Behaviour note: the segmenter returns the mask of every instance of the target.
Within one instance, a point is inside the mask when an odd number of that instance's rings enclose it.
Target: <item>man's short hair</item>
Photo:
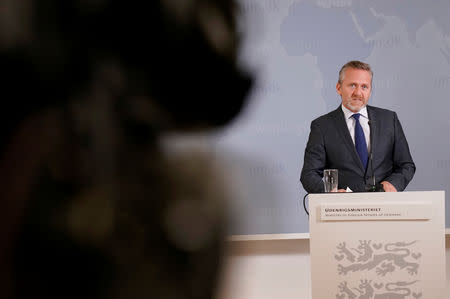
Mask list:
[[[339,72],[339,76],[338,83],[342,83],[342,81],[344,78],[345,70],[348,68],[360,69],[361,70],[369,71],[371,75],[371,82],[373,78],[373,73],[369,64],[359,61],[354,60],[356,61],[351,61],[346,63],[341,69]]]

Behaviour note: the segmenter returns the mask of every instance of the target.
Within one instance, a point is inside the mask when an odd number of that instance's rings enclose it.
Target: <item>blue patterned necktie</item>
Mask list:
[[[355,120],[355,144],[356,150],[359,156],[364,167],[365,170],[367,165],[368,159],[368,153],[367,146],[364,133],[360,123],[359,120],[361,114],[357,113],[352,115],[352,116]]]

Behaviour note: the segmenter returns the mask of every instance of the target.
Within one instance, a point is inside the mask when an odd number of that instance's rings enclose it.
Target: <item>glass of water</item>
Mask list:
[[[325,169],[323,173],[323,175],[324,189],[326,193],[331,192],[337,192],[338,188],[338,170],[336,169]]]

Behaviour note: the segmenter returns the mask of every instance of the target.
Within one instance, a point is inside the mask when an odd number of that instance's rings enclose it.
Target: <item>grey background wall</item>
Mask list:
[[[231,175],[234,197],[231,207],[230,234],[287,233],[308,232],[308,220],[301,203],[305,191],[299,182],[299,175],[303,162],[303,154],[309,132],[310,122],[315,118],[336,108],[341,101],[335,90],[339,69],[347,61],[357,59],[370,63],[374,71],[374,85],[370,104],[396,111],[404,128],[417,168],[416,174],[406,191],[445,190],[448,198],[450,191],[450,77],[450,1],[393,0],[278,0],[241,0],[242,12],[240,26],[244,39],[241,61],[244,66],[257,74],[257,80],[244,113],[228,128],[215,135],[213,143],[217,153],[225,161]],[[450,203],[446,209],[447,227],[450,227]]]

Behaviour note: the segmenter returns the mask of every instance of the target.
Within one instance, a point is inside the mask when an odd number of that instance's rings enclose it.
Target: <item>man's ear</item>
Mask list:
[[[339,95],[343,95],[341,93],[341,84],[338,82],[336,85],[336,91]]]

